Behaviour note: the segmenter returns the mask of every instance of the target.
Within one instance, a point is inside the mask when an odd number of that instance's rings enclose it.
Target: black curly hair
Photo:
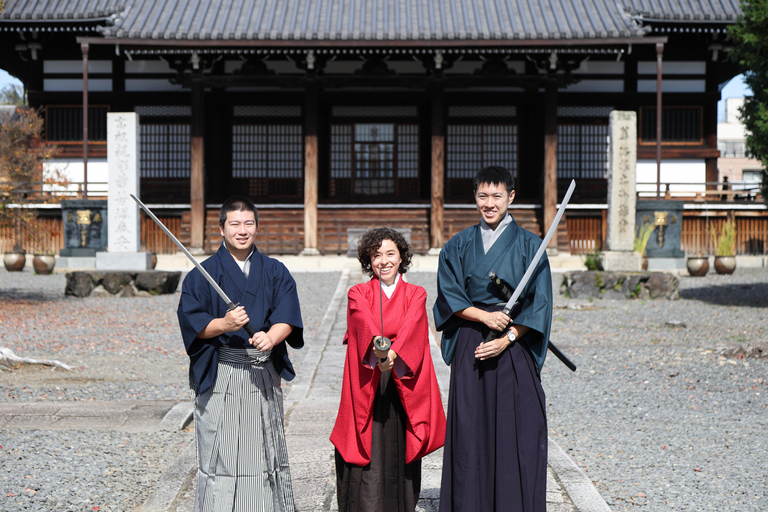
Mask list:
[[[358,243],[358,259],[361,264],[363,272],[372,277],[374,273],[371,263],[371,258],[381,246],[383,240],[390,240],[394,242],[398,249],[401,258],[401,262],[398,270],[401,274],[405,274],[411,265],[412,253],[409,245],[402,233],[390,228],[375,228],[369,230],[363,234]]]

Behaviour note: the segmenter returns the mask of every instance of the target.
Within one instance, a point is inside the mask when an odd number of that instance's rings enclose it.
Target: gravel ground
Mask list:
[[[555,294],[552,339],[580,368],[573,374],[553,356],[548,358],[541,377],[547,396],[550,436],[578,463],[613,510],[686,511],[768,511],[768,385],[768,359],[723,357],[724,349],[762,343],[768,354],[768,269],[738,269],[733,276],[680,277],[680,301],[579,301]],[[409,281],[426,287],[429,307],[435,302],[435,274],[412,272]],[[557,286],[561,276],[553,275]]]
[[[548,358],[542,377],[547,397],[550,434],[584,470],[613,510],[686,511],[768,511],[768,417],[766,409],[768,359],[724,357],[725,349],[768,342],[768,269],[740,269],[732,276],[682,277],[678,301],[579,301],[556,294],[552,337],[580,368],[572,374],[554,358]],[[36,401],[41,400],[188,399],[185,362],[174,314],[179,295],[149,298],[109,299],[76,299],[63,297],[64,277],[9,274],[0,269],[0,346],[9,346],[22,356],[51,357],[80,365],[74,373],[29,367],[0,374],[0,400]],[[152,482],[192,434],[136,433],[105,431],[44,431],[9,429],[0,431],[0,510],[129,510],[145,498],[140,482]],[[339,273],[296,273],[308,339],[318,327],[338,281]],[[435,298],[435,273],[409,272],[409,281],[427,288],[429,310]],[[299,363],[303,350],[293,357]]]
[[[105,430],[45,430],[7,429],[0,431],[0,509],[6,512],[27,511],[132,511],[146,499],[148,490],[154,487],[160,474],[180,453],[185,444],[192,441],[193,434],[189,432],[124,432]]]
[[[176,314],[180,293],[153,297],[113,298],[77,298],[64,296],[65,278],[62,273],[45,276],[35,275],[31,272],[9,273],[0,268],[0,346],[11,348],[19,356],[60,360],[77,368],[73,373],[29,364],[12,372],[0,372],[0,401],[88,400],[165,399],[181,400],[190,398],[188,387],[188,360],[181,342]],[[294,276],[299,292],[305,329],[304,338],[310,342],[316,334],[340,276],[340,272],[295,272]],[[292,353],[292,360],[299,365],[306,351],[299,350]]]

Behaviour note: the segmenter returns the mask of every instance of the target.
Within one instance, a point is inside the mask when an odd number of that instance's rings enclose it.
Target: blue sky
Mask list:
[[[743,97],[750,93],[743,80],[743,75],[739,75],[728,82],[721,92],[721,96],[723,100],[728,98]],[[21,84],[21,82],[14,77],[10,75],[4,70],[0,70],[0,90],[10,83]],[[724,109],[724,102],[721,100],[718,105],[718,109],[719,117]]]

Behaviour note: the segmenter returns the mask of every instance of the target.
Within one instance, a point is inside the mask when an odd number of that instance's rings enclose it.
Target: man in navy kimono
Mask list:
[[[258,212],[250,199],[235,197],[226,201],[221,208],[219,222],[223,243],[216,253],[201,264],[238,307],[229,312],[226,304],[196,268],[184,278],[178,312],[181,332],[190,361],[190,385],[195,392],[195,426],[198,462],[198,473],[195,511],[242,510],[294,511],[294,503],[284,435],[281,378],[292,380],[295,374],[287,353],[286,343],[295,348],[303,347],[303,329],[295,281],[282,263],[260,254],[254,244],[258,226]],[[243,328],[248,322],[256,333],[251,338]]]
[[[441,348],[445,363],[452,366],[440,502],[440,511],[491,511],[546,512],[547,431],[544,394],[540,380],[540,372],[546,355],[552,314],[552,280],[545,253],[508,318],[501,310],[506,301],[487,277],[492,270],[511,286],[517,286],[541,243],[541,239],[518,225],[508,210],[515,197],[514,179],[504,167],[490,166],[481,170],[474,179],[474,195],[481,222],[455,235],[441,250],[438,271],[438,297],[433,309],[436,327],[443,332]],[[483,340],[491,329],[507,332],[487,343]]]

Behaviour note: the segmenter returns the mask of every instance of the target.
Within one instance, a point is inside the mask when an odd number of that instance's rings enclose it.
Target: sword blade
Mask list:
[[[133,194],[129,194],[136,202],[139,206],[163,231],[187,257],[195,266],[214,289],[217,293],[225,302],[230,309],[237,307],[210,275],[184,246],[179,241],[173,234],[149,209],[146,205]]]
[[[511,311],[515,303],[520,296],[536,268],[538,263],[547,247],[556,230],[568,203],[575,188],[575,180],[572,180],[566,193],[561,203],[557,213],[550,227],[521,280],[515,289],[513,294],[507,303],[503,311],[508,315]]]

